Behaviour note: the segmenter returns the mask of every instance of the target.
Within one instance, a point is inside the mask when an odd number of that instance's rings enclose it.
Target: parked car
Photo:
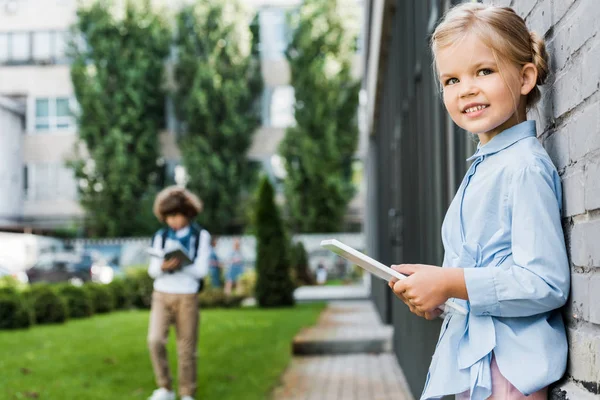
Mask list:
[[[1,278],[5,276],[11,276],[21,283],[27,284],[29,281],[28,277],[26,273],[22,271],[12,271],[5,267],[0,265],[0,278]]]
[[[93,262],[92,257],[88,254],[69,253],[64,252],[62,253],[48,253],[41,256],[34,266],[26,271],[30,283],[41,282],[70,282],[74,284],[80,284],[92,280],[93,276],[92,271]]]

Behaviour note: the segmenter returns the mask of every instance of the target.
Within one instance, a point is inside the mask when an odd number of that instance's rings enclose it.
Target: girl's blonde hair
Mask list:
[[[449,10],[435,30],[431,39],[431,44],[434,60],[438,50],[460,42],[468,34],[473,33],[487,46],[491,49],[497,61],[501,59],[515,63],[520,67],[528,63],[533,63],[537,69],[538,73],[536,85],[528,95],[526,102],[527,108],[535,105],[540,98],[541,94],[537,86],[545,83],[549,72],[548,63],[548,55],[546,51],[544,40],[535,33],[528,30],[524,20],[509,7],[500,7],[475,3],[464,3]]]

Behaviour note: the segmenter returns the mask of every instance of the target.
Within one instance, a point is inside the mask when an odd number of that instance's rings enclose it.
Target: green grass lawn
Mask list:
[[[12,331],[0,331],[0,398],[9,400],[35,398],[52,400],[75,399],[97,400],[126,399],[146,399],[155,387],[146,341],[149,312],[143,311],[125,311],[83,320],[75,320],[62,325],[34,327],[28,330]],[[291,358],[290,350],[292,338],[303,327],[313,325],[324,305],[320,304],[307,304],[288,309],[262,310],[258,309],[202,310],[199,346],[199,373],[197,398],[211,400],[241,399],[246,400],[264,400],[275,386]],[[176,351],[173,329],[168,348],[173,373],[176,379]]]

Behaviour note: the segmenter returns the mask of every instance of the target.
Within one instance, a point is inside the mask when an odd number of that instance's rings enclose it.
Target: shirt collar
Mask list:
[[[497,153],[519,141],[528,137],[536,137],[536,132],[535,121],[529,120],[516,125],[503,131],[499,134],[493,137],[487,144],[483,145],[479,144],[476,152],[466,160],[469,161],[479,157]]]
[[[181,238],[187,236],[190,231],[190,225],[186,225],[186,226],[176,231],[174,231],[176,237]]]

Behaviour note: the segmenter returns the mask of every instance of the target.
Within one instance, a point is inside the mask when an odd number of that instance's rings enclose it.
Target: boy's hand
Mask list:
[[[408,276],[406,279],[400,280],[393,279],[389,284],[396,296],[409,306],[411,312],[426,319],[431,320],[436,318],[443,312],[436,307],[443,304],[449,299],[446,273],[445,269],[435,266],[416,264],[403,264],[401,265],[393,265],[392,268],[401,273]]]
[[[164,260],[161,269],[164,272],[168,272],[176,270],[180,265],[180,260],[176,258],[171,258],[173,259]]]

